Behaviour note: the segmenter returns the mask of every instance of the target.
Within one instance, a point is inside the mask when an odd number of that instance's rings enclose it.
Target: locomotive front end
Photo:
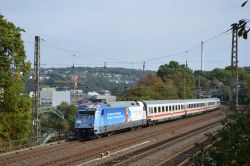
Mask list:
[[[78,109],[78,113],[75,120],[75,129],[76,135],[82,139],[92,139],[90,138],[94,136],[94,131],[95,113],[97,108],[93,105],[79,105]]]

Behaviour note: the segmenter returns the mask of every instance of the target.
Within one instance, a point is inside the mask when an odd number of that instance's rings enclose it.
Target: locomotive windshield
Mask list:
[[[81,116],[94,116],[95,114],[96,108],[91,107],[87,107],[84,109],[78,110],[78,114]]]
[[[79,111],[79,115],[83,116],[94,115],[95,115],[95,111]]]

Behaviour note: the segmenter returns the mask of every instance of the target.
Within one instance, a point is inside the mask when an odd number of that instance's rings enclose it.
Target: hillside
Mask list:
[[[156,73],[153,71],[146,71],[133,69],[117,68],[111,68],[97,67],[93,68],[89,67],[79,67],[73,68],[70,67],[66,68],[42,68],[40,77],[41,81],[41,87],[56,87],[58,90],[73,89],[73,83],[71,80],[72,75],[78,75],[78,88],[85,92],[92,91],[109,90],[114,95],[118,95],[126,89],[135,85],[141,76],[146,75],[150,73]],[[26,86],[26,93],[33,91],[32,79],[33,71],[31,71],[29,78],[25,78]]]

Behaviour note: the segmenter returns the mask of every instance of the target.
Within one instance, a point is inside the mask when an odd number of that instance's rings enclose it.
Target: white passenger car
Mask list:
[[[186,116],[194,114],[200,114],[206,111],[208,111],[216,109],[220,107],[220,100],[216,98],[210,98],[206,99],[201,99],[181,100],[161,100],[143,101],[144,105],[145,105],[148,122],[150,124],[154,124],[158,122],[166,121],[171,119],[175,119],[184,116]]]

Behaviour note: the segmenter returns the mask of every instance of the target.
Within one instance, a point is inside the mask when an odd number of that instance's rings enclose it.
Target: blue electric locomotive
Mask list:
[[[139,126],[143,126],[147,124],[146,113],[145,108],[142,102],[130,101],[123,102],[113,102],[107,103],[87,104],[79,105],[78,114],[76,118],[75,125],[76,134],[81,137],[89,139],[95,137],[99,137],[103,135],[108,135],[120,130],[137,127]]]

